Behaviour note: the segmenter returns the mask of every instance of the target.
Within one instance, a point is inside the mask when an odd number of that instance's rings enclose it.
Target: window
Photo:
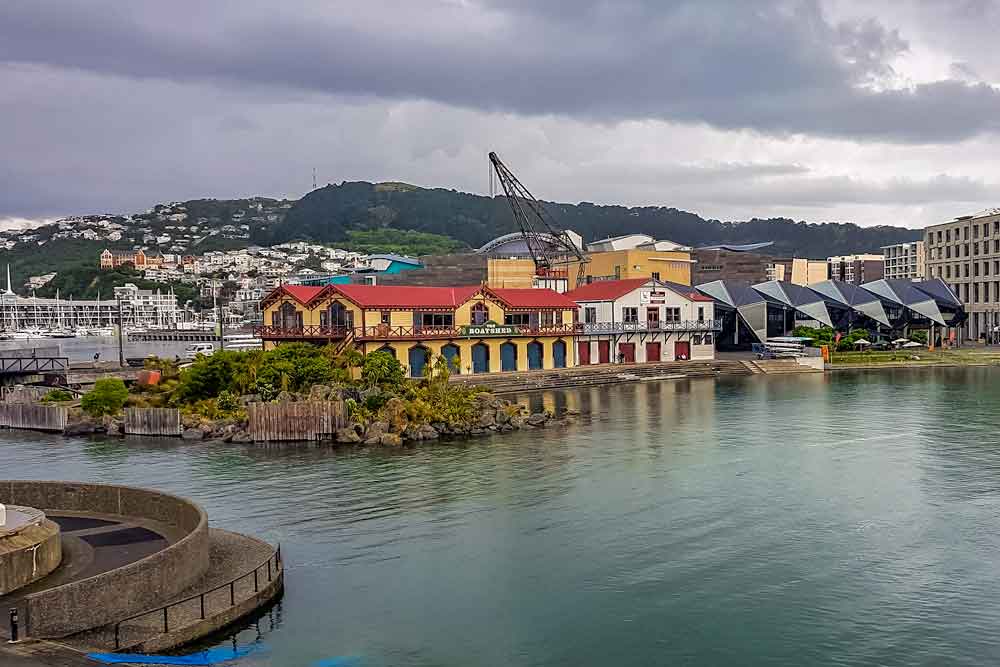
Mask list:
[[[951,230],[949,229],[950,230],[945,230],[945,238],[946,242],[950,242],[951,240]]]
[[[969,244],[967,243],[965,244],[964,245],[964,254],[965,258],[970,256],[970,251]]]
[[[678,307],[666,307],[665,310],[665,321],[670,322],[677,322],[681,321],[681,309]]]
[[[703,322],[705,318],[704,317],[704,307],[700,306],[698,308],[698,320],[699,322]]]
[[[528,313],[507,313],[505,316],[505,325],[512,326],[528,326],[530,322],[530,317]]]
[[[979,238],[979,226],[977,225],[973,225],[973,237],[974,239]]]
[[[620,279],[621,277],[621,266],[619,265],[615,265],[614,270],[614,275],[616,280]]]
[[[585,323],[591,324],[596,323],[597,319],[596,312],[596,307],[586,307],[584,310],[585,319]]]
[[[996,253],[1000,253],[1000,239],[995,239],[993,243],[993,252]]]
[[[984,223],[983,226],[983,236],[985,237],[990,235],[990,228],[989,223]]]
[[[977,242],[973,244],[973,255],[978,255],[979,253],[979,243]]]
[[[698,268],[702,272],[719,272],[724,268],[720,265],[703,265]]]
[[[563,312],[564,311],[560,310],[555,311],[555,316],[554,321],[556,326],[560,326],[563,325]]]
[[[381,311],[380,318],[380,324],[385,326],[389,326],[391,322],[391,311]]]
[[[624,307],[622,310],[622,321],[625,323],[638,323],[638,307]]]
[[[488,320],[489,314],[488,307],[485,303],[477,302],[471,307],[471,321],[473,325],[484,325]]]
[[[539,314],[539,320],[540,326],[547,327],[553,326],[554,322],[554,311],[541,311]]]
[[[963,231],[963,240],[968,240],[969,238],[969,231],[968,227],[964,227],[962,231]]]
[[[448,327],[453,326],[453,313],[422,313],[422,326],[427,327]]]
[[[647,323],[653,325],[653,324],[658,325],[660,312],[658,307],[647,307],[646,312],[646,319]]]
[[[969,266],[967,263],[962,265],[963,267],[963,277],[968,278],[969,276]]]
[[[949,246],[945,248],[946,258],[950,259],[951,257],[951,247]]]
[[[972,303],[978,303],[979,299],[979,283],[973,283],[973,296]]]
[[[660,279],[660,273],[658,272],[652,272],[650,277],[654,280],[659,281]]]
[[[983,275],[985,276],[989,276],[990,274],[990,262],[988,261],[984,261],[983,264]]]
[[[979,263],[977,262],[973,264],[974,277],[978,277],[980,274]]]
[[[692,336],[692,340],[691,341],[692,345],[697,346],[703,345],[702,344],[702,335],[698,334]]]
[[[703,343],[706,345],[712,345],[713,343],[713,335],[711,334],[705,334],[703,338]]]

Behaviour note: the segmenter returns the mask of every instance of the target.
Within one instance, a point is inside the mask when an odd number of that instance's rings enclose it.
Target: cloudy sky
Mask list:
[[[496,150],[537,196],[558,201],[668,205],[723,219],[782,216],[805,220],[920,226],[1000,204],[996,168],[1000,114],[999,0],[245,0],[2,0],[0,15],[0,221],[35,220],[76,213],[137,211],[160,201],[259,194],[297,197],[310,189],[314,167],[321,182],[397,180],[482,193],[488,191],[488,150]]]

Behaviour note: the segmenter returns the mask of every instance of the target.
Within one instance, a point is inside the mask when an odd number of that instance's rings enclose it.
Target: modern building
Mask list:
[[[852,255],[829,257],[827,261],[829,269],[828,274],[829,279],[860,285],[864,283],[884,278],[884,256],[879,254],[856,254]]]
[[[803,258],[775,258],[767,268],[768,280],[784,281],[803,286],[807,286],[820,283],[828,279],[828,264],[826,260],[815,260]]]
[[[925,244],[923,240],[897,244],[882,247],[884,262],[884,278],[890,280],[922,280],[926,277],[925,250]]]
[[[597,281],[571,291],[565,295],[578,304],[577,361],[579,365],[606,363],[651,363],[680,360],[708,360],[714,358],[714,335],[720,324],[715,320],[713,300],[684,285],[643,278],[614,281]]]
[[[759,252],[774,244],[771,242],[743,245],[735,245],[727,244],[703,247],[694,249],[691,254],[693,260],[692,271],[692,284],[699,284],[721,280],[742,280],[755,283],[775,279],[773,266],[775,257]]]
[[[921,282],[878,280],[860,286],[832,280],[808,287],[770,281],[758,284],[741,281],[717,281],[696,286],[698,292],[715,300],[715,312],[722,325],[716,340],[719,350],[747,349],[770,338],[790,335],[796,326],[826,326],[842,332],[857,328],[869,330],[874,338],[891,338],[908,335],[913,329],[930,330],[934,341],[951,338],[950,334],[965,323],[966,313],[962,305],[944,282],[936,279]]]
[[[422,376],[427,366],[440,356],[446,358],[454,371],[461,374],[562,368],[575,366],[573,352],[574,316],[578,305],[563,295],[547,289],[495,289],[483,286],[453,287],[372,286],[360,285],[295,286],[285,285],[273,290],[262,303],[264,325],[255,330],[269,348],[284,341],[303,341],[354,347],[364,354],[382,349],[394,355],[414,378]]]
[[[924,230],[924,242],[926,253],[926,274],[928,278],[940,279],[949,285],[970,315],[963,334],[969,339],[997,341],[1000,327],[1000,209],[989,209],[970,216],[963,216],[952,221],[928,227]]]

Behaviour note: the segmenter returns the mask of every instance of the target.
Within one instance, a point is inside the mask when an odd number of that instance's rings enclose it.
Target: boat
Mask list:
[[[188,361],[193,360],[199,355],[203,355],[207,356],[213,354],[216,350],[215,344],[211,343],[193,343],[188,345],[180,355],[180,359]]]
[[[223,336],[224,348],[228,350],[259,350],[263,348],[263,343],[262,339],[251,334],[232,334]]]
[[[43,335],[48,338],[74,338],[78,335],[75,332],[67,329],[57,329],[45,332]]]
[[[22,340],[39,339],[44,337],[44,333],[42,329],[38,328],[27,328],[21,329],[15,331],[10,334],[10,339],[15,340]]]

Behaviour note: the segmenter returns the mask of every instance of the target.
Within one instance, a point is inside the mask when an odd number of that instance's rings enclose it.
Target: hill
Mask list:
[[[364,182],[346,182],[313,191],[294,204],[281,222],[260,230],[251,237],[258,243],[279,243],[292,240],[310,240],[333,243],[348,242],[352,231],[390,229],[407,230],[448,236],[474,248],[501,234],[516,231],[507,202],[502,196],[492,198],[444,189],[426,189],[399,183],[375,184]],[[578,232],[588,241],[624,233],[643,233],[693,246],[727,243],[737,244],[774,240],[770,254],[824,258],[833,255],[880,251],[881,246],[922,238],[922,231],[890,226],[863,227],[848,223],[804,223],[784,218],[754,219],[743,222],[725,222],[705,219],[693,213],[666,207],[601,206],[590,203],[545,203],[560,225]]]

